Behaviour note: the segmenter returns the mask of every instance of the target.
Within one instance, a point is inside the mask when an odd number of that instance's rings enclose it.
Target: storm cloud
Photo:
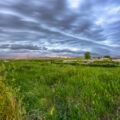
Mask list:
[[[37,56],[55,55],[78,56],[83,56],[84,52],[88,51],[92,53],[92,55],[97,56],[109,55],[114,56],[120,56],[120,52],[118,52],[120,49],[120,0],[91,0],[87,1],[81,0],[25,0],[27,1],[21,0],[5,0],[0,2],[0,57],[9,57],[9,55],[26,54],[39,55]]]

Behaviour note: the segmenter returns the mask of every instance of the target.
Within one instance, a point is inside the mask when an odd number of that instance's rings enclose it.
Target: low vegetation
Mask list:
[[[119,63],[112,63],[115,67],[107,66],[99,66],[101,63],[96,62],[92,64],[97,66],[89,66],[78,63],[71,64],[71,63],[64,64],[61,60],[37,60],[19,60],[3,63],[6,69],[1,72],[1,76],[5,76],[5,80],[0,82],[0,89],[2,89],[2,92],[0,92],[0,95],[2,95],[6,89],[11,93],[13,103],[12,104],[11,99],[7,98],[7,101],[4,101],[4,104],[9,104],[10,111],[13,104],[13,112],[9,113],[8,110],[6,113],[6,108],[1,110],[5,117],[10,114],[13,118],[13,120],[26,119],[28,116],[30,120],[119,120],[120,118],[120,70]],[[26,114],[23,112],[22,108],[25,108]],[[7,92],[6,96],[9,96]],[[104,63],[107,64],[112,64],[110,63]],[[22,102],[20,101],[22,97]],[[11,118],[7,120],[12,120]],[[19,106],[19,112],[18,108]],[[18,118],[15,117],[18,116]],[[17,92],[16,90],[17,87]]]
[[[20,99],[17,95],[18,91],[19,90],[15,89],[13,91],[12,87],[8,86],[6,82],[6,78],[4,76],[0,76],[0,120],[23,120],[23,118],[27,118],[28,117],[23,117],[25,112],[24,109],[23,110],[21,103],[22,105],[21,97]],[[2,66],[0,68],[0,73],[2,73],[5,69],[5,67],[2,63]]]

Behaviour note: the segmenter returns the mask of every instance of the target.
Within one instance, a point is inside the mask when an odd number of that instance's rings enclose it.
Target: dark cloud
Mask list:
[[[37,46],[29,45],[13,45],[9,48],[12,50],[18,50],[22,49],[33,50],[41,50],[41,48]]]
[[[0,49],[7,49],[9,46],[9,44],[2,44],[1,46],[0,44]]]
[[[0,45],[0,49],[4,49],[17,50],[46,50],[48,49],[44,47],[40,47],[36,45],[27,45],[13,44],[2,44],[4,45]]]
[[[108,54],[112,56],[120,56],[120,52],[117,52],[120,48],[120,2],[119,0],[91,0],[87,1],[81,0],[77,0],[78,2],[77,4],[74,0],[71,4],[70,0],[43,0],[45,1],[37,0],[25,0],[27,1],[21,0],[5,0],[0,2],[0,47],[1,53],[0,51],[0,56],[9,56],[10,52],[13,56],[18,53],[27,53],[29,54],[32,50],[32,54],[39,55],[48,55],[52,54],[59,55],[81,56],[86,51],[90,51],[94,55],[99,55],[99,56]]]

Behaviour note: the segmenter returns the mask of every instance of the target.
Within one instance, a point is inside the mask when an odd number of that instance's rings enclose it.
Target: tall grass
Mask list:
[[[77,65],[71,65],[55,64],[48,61],[48,63],[43,63],[39,61],[13,61],[15,62],[5,63],[6,68],[5,72],[6,72],[7,83],[14,88],[20,88],[20,91],[17,93],[24,99],[22,104],[25,108],[28,114],[30,119],[34,120],[38,119],[39,120],[119,120],[120,118],[119,114],[120,114],[119,108],[120,106],[120,68],[118,67],[89,67]]]
[[[21,99],[18,98],[16,94],[18,92],[16,88],[16,90],[14,89],[13,91],[12,87],[9,86],[5,84],[6,79],[5,78],[4,76],[0,76],[0,120],[23,120],[23,113],[25,112],[21,106],[22,103],[20,102],[22,102]],[[4,71],[5,71],[5,67],[3,63],[2,66],[0,68],[0,73]]]

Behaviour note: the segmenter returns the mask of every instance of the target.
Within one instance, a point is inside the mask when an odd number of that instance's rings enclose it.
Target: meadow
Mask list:
[[[89,65],[83,65],[80,63],[67,63],[63,64],[62,59],[56,60],[49,59],[45,60],[38,59],[34,60],[12,60],[8,62],[0,62],[0,97],[0,106],[6,106],[2,109],[0,109],[0,120],[59,120],[120,120],[120,70],[119,63],[97,62],[93,64]],[[7,93],[3,90],[7,89]]]

